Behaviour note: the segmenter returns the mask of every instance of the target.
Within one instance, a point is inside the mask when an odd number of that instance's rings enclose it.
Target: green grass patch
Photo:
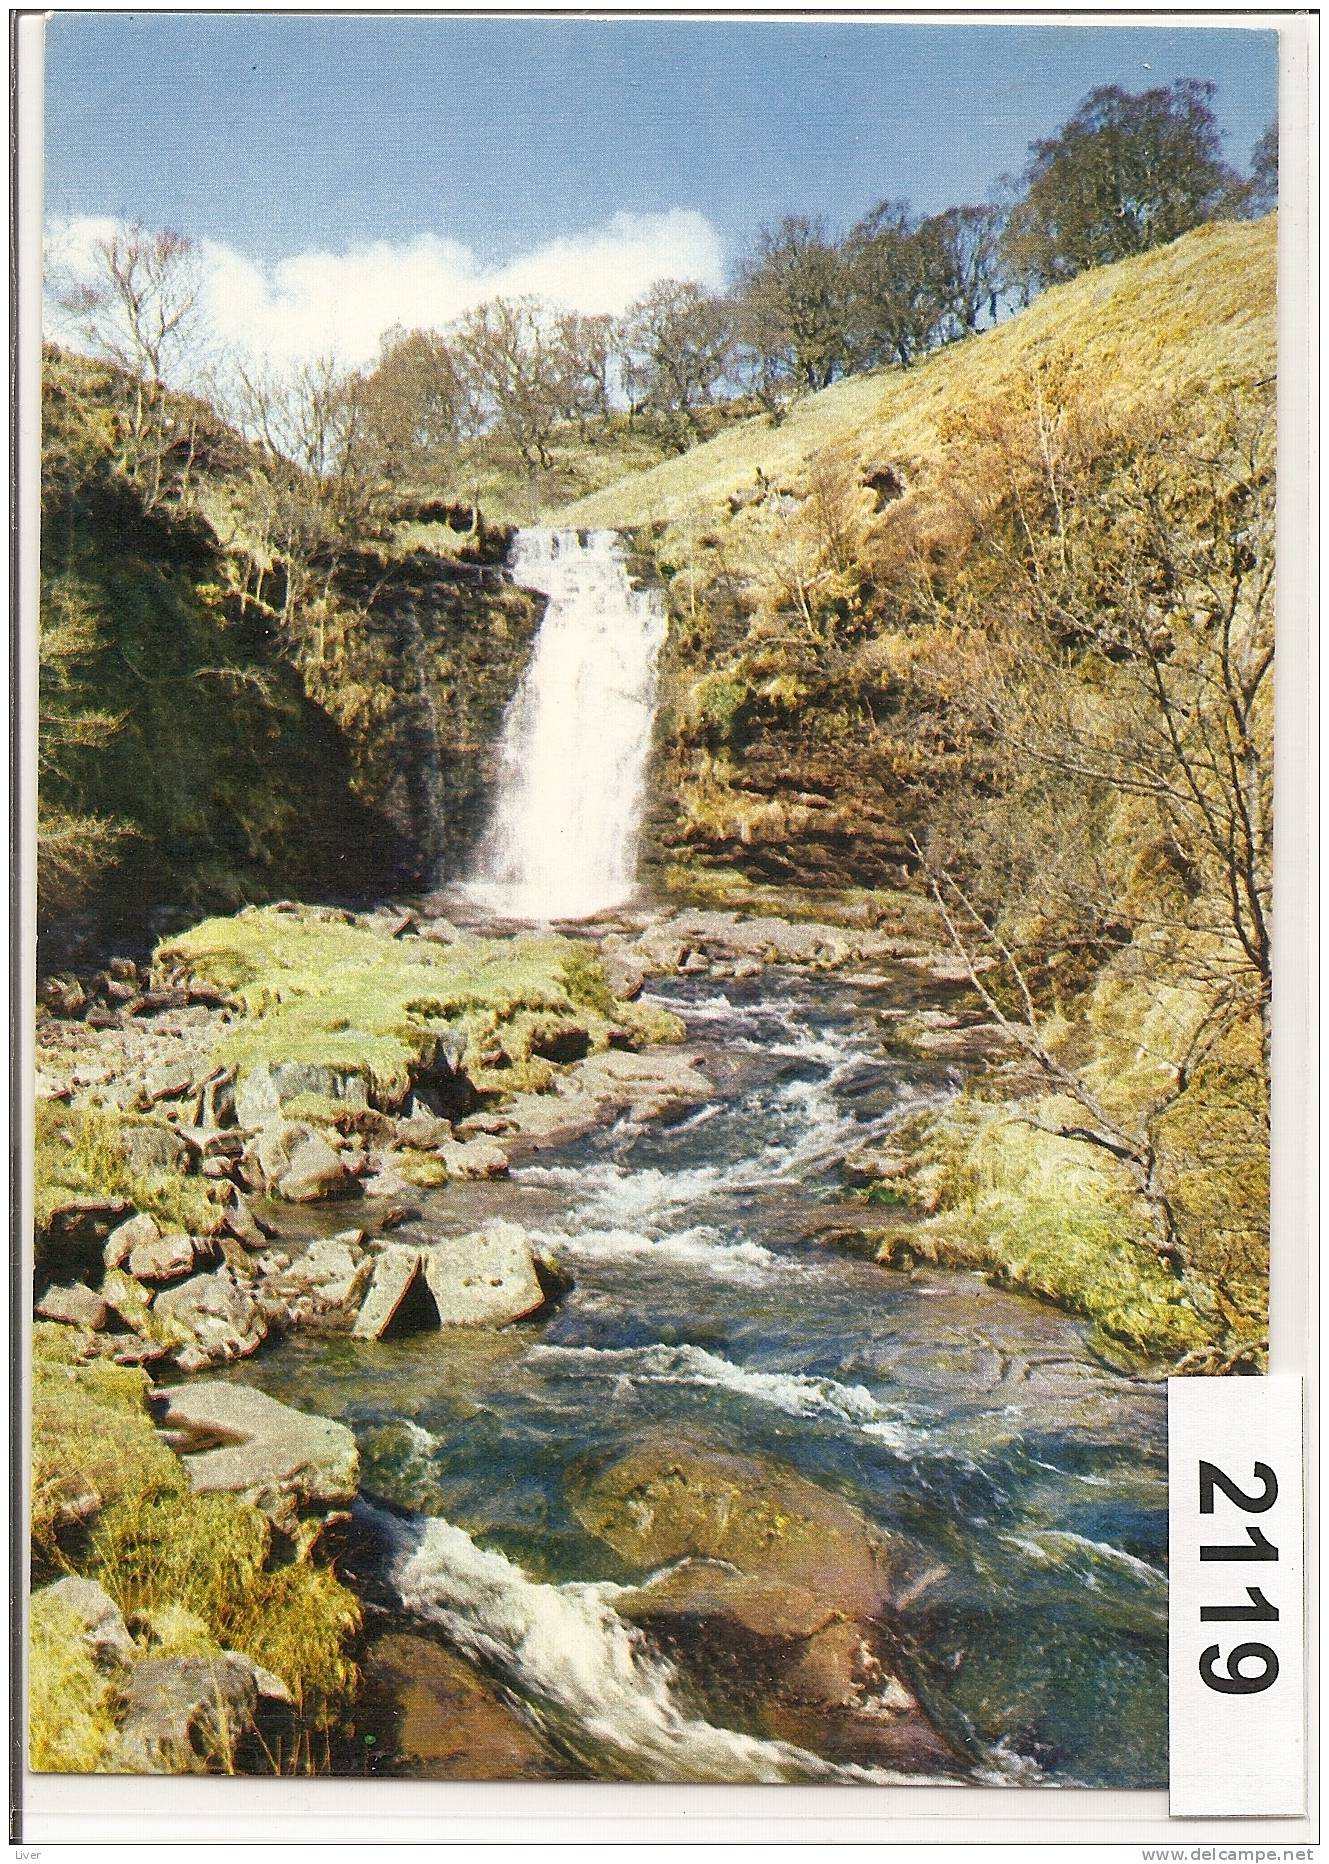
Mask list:
[[[962,1100],[922,1126],[903,1192],[934,1214],[887,1234],[880,1258],[898,1265],[919,1259],[988,1269],[1003,1283],[1085,1316],[1104,1337],[1148,1356],[1174,1360],[1213,1342],[1212,1327],[1187,1297],[1184,1286],[1151,1255],[1147,1242],[1147,1214],[1125,1183],[1088,1148],[1013,1120],[1006,1109],[982,1107]]]
[[[132,1169],[124,1149],[124,1135],[134,1126],[150,1127],[161,1125],[104,1109],[72,1109],[44,1101],[36,1109],[34,1158],[35,1222],[38,1234],[48,1229],[53,1213],[72,1198],[89,1195],[124,1198],[155,1218],[165,1230],[207,1235],[217,1228],[220,1218],[220,1196],[206,1180],[169,1171],[140,1172]]]
[[[206,922],[160,947],[157,966],[168,975],[192,974],[234,994],[245,1014],[220,1042],[216,1058],[245,1071],[261,1063],[306,1062],[339,1068],[364,1078],[374,1100],[385,1107],[400,1103],[412,1081],[430,1069],[444,1036],[464,1037],[466,1070],[482,1092],[543,1088],[554,1078],[551,1065],[531,1053],[532,1037],[562,1023],[586,1027],[592,1048],[604,1048],[612,1026],[626,1027],[645,1041],[682,1039],[681,1024],[612,997],[598,956],[578,942],[551,935],[501,939],[467,938],[447,947],[416,939],[391,940],[365,928],[287,912],[265,910]],[[501,1064],[484,1059],[501,1051]]]
[[[207,1655],[224,1648],[244,1652],[282,1678],[292,1690],[307,1727],[325,1727],[355,1683],[355,1669],[346,1647],[361,1622],[358,1601],[327,1566],[275,1557],[271,1525],[258,1509],[234,1496],[194,1494],[182,1463],[157,1437],[146,1408],[147,1374],[101,1361],[71,1363],[67,1329],[37,1329],[33,1397],[33,1565],[42,1579],[74,1571],[98,1581],[127,1617],[140,1613],[144,1654]],[[104,1699],[73,1622],[51,1607],[33,1621],[31,1715],[34,1764],[74,1771],[94,1770],[110,1730]],[[98,1505],[84,1528],[69,1528],[60,1519],[60,1502],[90,1491]]]
[[[115,1731],[111,1710],[112,1682],[106,1673],[98,1669],[76,1614],[62,1601],[37,1594],[31,1604],[28,1654],[29,1764],[36,1773],[85,1773],[97,1771]]]

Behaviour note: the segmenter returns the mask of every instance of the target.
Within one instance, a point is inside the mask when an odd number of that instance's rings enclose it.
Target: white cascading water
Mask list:
[[[515,582],[549,597],[532,660],[504,721],[498,797],[467,888],[473,898],[504,916],[531,921],[586,918],[624,901],[633,891],[656,689],[656,664],[667,626],[663,604],[655,590],[633,589],[619,533],[527,529],[518,533],[508,562]]]
[[[649,1652],[643,1634],[618,1616],[612,1601],[626,1589],[612,1582],[551,1584],[533,1580],[500,1552],[480,1548],[462,1528],[434,1517],[413,1533],[398,1529],[389,1578],[407,1611],[443,1627],[467,1654],[495,1665],[516,1690],[534,1720],[551,1731],[559,1728],[576,1746],[589,1741],[606,1771],[621,1778],[716,1783],[803,1781],[905,1783],[909,1777],[854,1765],[836,1765],[785,1742],[725,1729],[689,1714],[676,1698],[672,1668]]]

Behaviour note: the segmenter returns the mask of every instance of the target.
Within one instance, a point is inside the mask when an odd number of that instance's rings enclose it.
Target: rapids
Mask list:
[[[501,1213],[536,1231],[576,1277],[572,1293],[548,1316],[503,1330],[455,1330],[373,1345],[297,1336],[233,1370],[287,1401],[346,1420],[362,1447],[365,1495],[389,1503],[381,1577],[396,1611],[429,1625],[498,1680],[506,1697],[578,1769],[593,1777],[698,1780],[870,1778],[754,1732],[743,1712],[693,1700],[686,1681],[613,1607],[627,1574],[568,1503],[579,1474],[611,1462],[651,1432],[769,1458],[840,1494],[905,1547],[918,1579],[900,1609],[917,1694],[973,1755],[977,1778],[1053,1784],[1159,1785],[1166,1777],[1166,1389],[1108,1368],[1091,1352],[1084,1323],[966,1274],[929,1269],[906,1276],[814,1241],[842,1198],[834,1162],[913,1106],[954,1089],[943,1064],[885,1055],[879,1015],[901,990],[769,972],[753,982],[670,980],[658,996],[683,1015],[715,1095],[668,1125],[619,1125],[515,1169],[510,1182],[451,1186],[426,1198],[420,1229],[437,1235]]]

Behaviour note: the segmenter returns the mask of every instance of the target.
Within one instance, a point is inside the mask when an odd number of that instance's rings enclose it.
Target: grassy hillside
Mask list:
[[[1002,327],[935,353],[909,370],[890,369],[852,377],[797,403],[779,427],[759,416],[727,430],[700,446],[560,508],[557,523],[631,528],[663,521],[676,525],[722,512],[730,495],[752,488],[759,472],[776,484],[801,473],[819,450],[844,447],[863,459],[908,460],[916,471],[944,466],[950,423],[1006,395],[1033,371],[1057,361],[1082,381],[1110,388],[1123,411],[1161,396],[1241,388],[1273,372],[1276,338],[1276,216],[1257,222],[1226,222],[1205,226],[1169,246],[1054,287]]]
[[[901,1213],[882,1238],[886,1258],[975,1262],[1093,1315],[1110,1336],[1219,1366],[1260,1354],[1266,1286],[1276,233],[1273,219],[1204,227],[1166,248],[1052,289],[1018,317],[908,369],[852,379],[799,403],[777,427],[758,419],[561,511],[559,523],[627,528],[656,559],[671,605],[651,837],[669,880],[737,898],[754,880],[826,888],[912,884],[934,892],[988,1018],[1003,1021],[1017,1061],[980,1079],[961,1104],[924,1122],[884,1164],[876,1201]]]

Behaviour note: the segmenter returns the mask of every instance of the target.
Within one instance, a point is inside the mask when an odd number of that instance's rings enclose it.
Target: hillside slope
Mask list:
[[[753,486],[759,472],[772,482],[798,472],[809,458],[829,445],[941,463],[949,420],[1004,396],[1029,372],[1056,359],[1070,363],[1081,378],[1109,386],[1123,411],[1161,395],[1242,388],[1273,372],[1276,339],[1276,215],[1257,222],[1225,222],[1204,226],[1171,245],[1046,291],[1033,305],[997,329],[940,351],[909,370],[892,369],[851,377],[796,404],[778,428],[763,416],[752,419],[683,454],[560,509],[553,521],[570,526],[634,527],[661,521],[675,523],[722,508],[729,497]]]
[[[1052,289],[1003,327],[953,346],[912,368],[851,378],[795,405],[779,426],[754,418],[675,459],[561,510],[559,524],[632,529],[668,584],[671,608],[651,842],[657,860],[737,867],[753,877],[818,886],[897,882],[936,779],[965,755],[953,718],[921,703],[907,672],[926,628],[952,624],[980,586],[999,610],[1024,528],[1055,523],[1059,491],[1040,483],[1050,465],[1126,456],[1184,430],[1203,435],[1268,392],[1276,368],[1276,219],[1211,225],[1161,249]]]

